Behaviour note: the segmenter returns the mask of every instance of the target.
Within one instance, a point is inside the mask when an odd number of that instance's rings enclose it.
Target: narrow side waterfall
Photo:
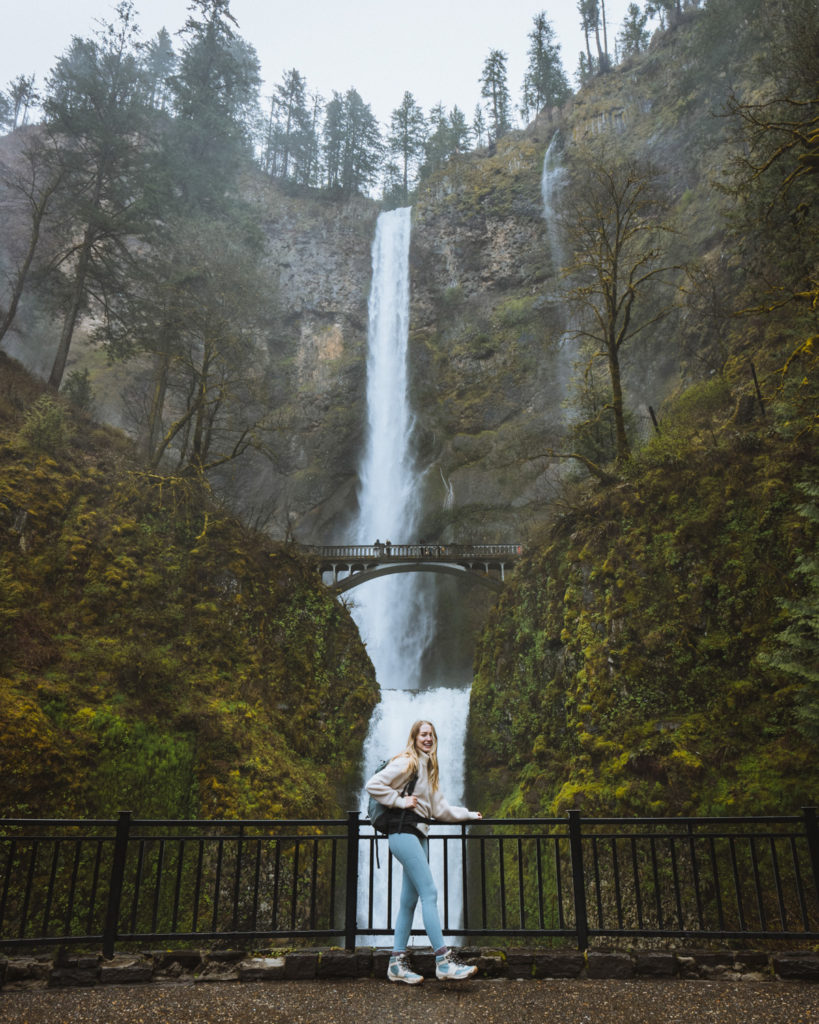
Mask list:
[[[565,168],[561,162],[559,151],[559,133],[555,131],[545,153],[541,178],[542,211],[545,222],[554,272],[553,298],[563,324],[562,333],[557,345],[556,364],[562,395],[568,395],[575,362],[575,339],[568,311],[562,298],[559,276],[565,263],[565,245],[557,215],[560,191],[565,179]]]
[[[399,544],[416,543],[421,513],[421,476],[412,447],[413,416],[410,404],[407,353],[409,322],[409,255],[411,207],[380,214],[372,250],[372,280],[369,304],[367,379],[367,433],[361,465],[355,543],[372,545],[377,540]],[[412,723],[419,717],[433,721],[441,741],[442,789],[451,803],[462,803],[464,783],[463,754],[470,688],[454,690],[422,678],[423,659],[435,634],[434,587],[419,574],[407,573],[370,581],[355,589],[352,612],[377,673],[382,699],[373,716],[364,753],[364,778],[372,774],[380,762],[403,749]],[[374,883],[375,920],[386,920],[387,863],[385,843]],[[370,865],[366,850],[362,848],[361,881],[368,879]],[[396,873],[392,902],[394,916],[397,905],[401,871]],[[442,889],[442,867],[433,854],[431,864]],[[366,905],[359,907],[359,925],[366,928]],[[453,879],[461,870],[454,857],[449,864]],[[381,935],[372,941],[385,945],[390,939]],[[361,810],[366,815],[366,794],[361,794]],[[414,925],[420,928],[420,907]],[[359,888],[366,895],[366,883]]]

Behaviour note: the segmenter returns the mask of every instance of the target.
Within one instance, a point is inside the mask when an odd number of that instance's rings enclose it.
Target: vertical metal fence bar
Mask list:
[[[789,838],[789,846],[791,854],[791,858],[800,910],[800,917],[804,931],[810,931],[810,923],[805,890],[800,868],[797,841],[797,837],[792,834]]]
[[[297,837],[294,842],[293,853],[292,870],[291,874],[292,884],[290,914],[290,929],[295,931],[297,916],[298,886],[300,863],[300,851],[301,845],[300,841]]]
[[[632,870],[634,885],[636,913],[637,913],[638,928],[643,929],[643,910],[640,877],[639,862],[637,852],[637,844],[635,835],[631,835],[630,839],[631,859]]]
[[[658,929],[663,930],[663,924],[664,918],[662,906],[662,892],[660,884],[656,846],[656,836],[652,833],[649,838],[652,874],[654,889],[654,897],[655,909],[657,916],[657,925]]]
[[[395,864],[392,854],[388,850],[387,863],[387,908],[386,906],[387,918],[385,924],[389,928],[392,922],[393,910],[393,881]]]
[[[141,839],[137,846],[137,859],[134,876],[134,889],[132,899],[130,926],[128,930],[132,933],[137,933],[138,909],[144,862],[145,840]]]
[[[449,837],[444,834],[441,838],[443,848],[442,853],[443,894],[444,917],[443,924],[443,931],[447,932],[449,928],[449,868],[448,847]]]
[[[329,927],[335,927],[336,919],[336,899],[337,877],[337,862],[338,838],[334,835],[331,840],[330,867],[329,919]],[[254,921],[255,919],[255,904],[254,906]]]
[[[87,934],[92,934],[94,930],[94,916],[96,908],[98,890],[102,865],[102,858],[104,846],[104,840],[100,838],[94,840],[95,851],[91,887],[88,902],[88,912],[86,930]]]
[[[776,847],[776,837],[772,834],[769,839],[771,860],[778,905],[780,924],[783,930],[788,931],[787,912],[785,902],[781,875]]]
[[[805,834],[807,841],[814,885],[815,896],[819,899],[819,820],[817,820],[817,807],[802,807]]]
[[[486,873],[485,840],[483,835],[479,838],[480,860],[480,882],[481,904],[481,915],[482,913],[481,925],[484,930],[487,926]]]
[[[9,842],[8,849],[8,853],[4,868],[2,894],[0,894],[0,934],[6,934],[8,930],[5,922],[8,899],[11,882],[13,864],[16,857],[17,844],[15,839],[11,838]]]
[[[675,898],[675,904],[679,930],[685,930],[684,916],[682,906],[680,880],[677,860],[675,836],[672,833],[669,837],[670,856],[672,869],[672,875]]]
[[[588,928],[586,894],[582,844],[582,825],[580,811],[575,809],[568,812],[568,818],[571,855],[575,920],[578,948],[583,951],[588,947]]]
[[[601,886],[598,846],[598,838],[596,834],[591,837],[593,872],[595,896],[599,929],[603,929],[605,926]]]
[[[274,865],[273,901],[271,913],[271,930],[278,930],[278,916],[280,892],[281,860],[281,843],[279,837],[275,841]]]
[[[499,882],[501,906],[501,928],[506,931],[506,923],[507,919],[506,912],[506,897],[505,874],[503,836],[498,836],[499,878]]]
[[[164,873],[165,853],[166,843],[164,837],[159,840],[157,858],[156,873],[154,883],[154,888],[152,908],[152,930],[154,933],[158,931],[159,912],[161,903],[161,893]]]
[[[766,915],[764,905],[764,896],[762,891],[759,862],[756,841],[756,837],[752,835],[748,837],[749,841],[753,872],[754,884],[759,921],[762,931],[767,930],[766,921]]]
[[[102,947],[104,958],[113,959],[120,910],[131,820],[131,812],[121,811],[118,816],[115,835],[105,922]]]
[[[34,838],[31,843],[27,876],[20,916],[18,938],[25,938],[26,922],[28,915],[31,901],[36,864],[39,852],[39,843],[38,839]]]
[[[223,863],[224,845],[224,841],[221,835],[217,842],[217,855],[216,872],[214,882],[213,903],[211,925],[211,931],[216,932],[218,928],[218,918],[220,905],[221,881]]]
[[[204,861],[204,840],[200,834],[197,844],[197,863],[194,886],[193,903],[193,909],[191,930],[196,932],[198,928],[199,918],[199,908],[200,904]]]
[[[544,900],[544,888],[542,868],[542,837],[537,834],[535,843],[536,855],[536,880],[538,903],[538,921],[540,929],[545,929]]]
[[[721,885],[716,846],[716,838],[713,834],[708,837],[709,843],[709,849],[713,883],[717,913],[718,930],[725,930],[725,924],[724,913],[721,890]]]
[[[234,882],[232,898],[232,927],[235,932],[239,927],[239,909],[241,894],[241,877],[243,862],[243,855],[244,837],[245,829],[244,824],[240,824],[238,832],[236,859],[234,874]]]
[[[462,824],[460,831],[460,843],[462,874],[462,894],[463,922],[465,930],[469,928],[468,868],[468,855],[466,826]]]
[[[49,922],[55,887],[60,848],[60,841],[59,837],[55,837],[51,861],[51,868],[48,884],[41,928],[40,930],[42,935],[48,935]]]
[[[254,933],[258,930],[258,920],[261,868],[262,841],[260,837],[255,837],[255,844],[256,850],[254,862],[254,873],[251,929]]]
[[[176,932],[178,928],[178,921],[181,892],[183,877],[183,868],[185,845],[185,841],[184,837],[180,837],[177,846],[177,866],[172,905],[172,910],[171,931]]]
[[[359,819],[360,811],[349,811],[347,817],[347,834],[345,924],[345,948],[354,951],[357,931],[357,924],[356,920],[358,899],[358,866],[359,858],[358,854],[360,827]],[[372,889],[370,885],[370,903],[372,899]]]
[[[688,821],[687,826],[689,853],[692,870],[692,876],[695,893],[695,901],[697,916],[698,926],[700,930],[705,930],[703,911],[703,906],[700,882],[699,868],[696,849],[696,839],[694,832],[692,823]]]
[[[564,900],[562,874],[560,851],[560,838],[556,835],[553,840],[553,849],[555,868],[555,872],[558,906],[558,921],[560,929],[565,929],[566,927],[564,908]]]
[[[738,915],[741,931],[747,930],[745,919],[744,906],[742,896],[739,870],[736,852],[735,836],[729,836],[729,846],[731,858],[731,863]]]
[[[76,838],[74,842],[74,853],[68,891],[64,920],[64,934],[69,937],[71,933],[71,924],[74,914],[74,899],[78,880],[82,851],[82,842],[81,838]],[[2,924],[2,915],[0,915],[0,924]]]
[[[525,885],[523,867],[524,858],[523,853],[523,843],[522,838],[519,834],[517,841],[518,877],[519,928],[526,929],[525,918]]]
[[[624,927],[624,919],[621,888],[620,878],[619,863],[617,851],[617,837],[612,835],[610,844],[611,848],[611,856],[615,895],[615,902],[618,927],[621,931]]]
[[[369,851],[368,874],[367,928],[371,931],[373,927],[373,920],[374,908],[373,897],[375,878],[375,870],[376,860],[379,856],[378,851],[378,834],[374,831],[373,837],[368,840]],[[390,874],[390,869],[389,862],[390,854],[388,849],[387,852],[388,863],[387,867],[389,880]],[[391,884],[388,880],[388,901],[390,896],[389,888]]]
[[[319,848],[319,840],[317,836],[312,841],[311,876],[310,919],[310,925],[311,929],[316,929],[317,909],[318,858]]]

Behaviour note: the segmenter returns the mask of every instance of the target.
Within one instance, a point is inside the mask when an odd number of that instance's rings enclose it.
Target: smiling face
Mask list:
[[[420,752],[428,755],[435,750],[437,739],[434,728],[430,722],[421,722],[415,738],[415,748]]]

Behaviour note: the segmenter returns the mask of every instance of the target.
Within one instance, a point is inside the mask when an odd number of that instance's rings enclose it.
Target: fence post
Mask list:
[[[819,897],[819,822],[817,822],[817,807],[802,807],[806,835],[811,862],[812,872],[817,897]]]
[[[572,869],[574,902],[578,949],[582,951],[586,950],[588,946],[588,926],[585,881],[583,862],[581,822],[581,812],[575,809],[568,812],[570,847]]]
[[[114,948],[117,932],[131,819],[131,811],[120,811],[117,820],[109,886],[108,900],[102,945],[103,955],[107,960],[114,957]]]
[[[347,950],[354,951],[356,944],[357,926],[359,843],[359,811],[348,811],[347,820],[347,861],[345,915],[345,946]]]

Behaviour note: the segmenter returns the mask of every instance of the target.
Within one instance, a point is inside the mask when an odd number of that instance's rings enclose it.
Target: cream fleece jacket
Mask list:
[[[450,805],[439,788],[433,794],[430,788],[428,772],[429,757],[425,754],[419,752],[419,771],[413,794],[418,801],[414,811],[421,816],[443,822],[462,822],[479,819],[478,812],[471,811],[464,807]],[[410,778],[409,759],[405,756],[399,756],[388,763],[382,770],[371,777],[365,785],[366,791],[378,801],[388,807],[403,808],[407,803],[407,798],[399,794]],[[418,824],[418,830],[425,835],[429,833],[429,825],[423,822]]]

